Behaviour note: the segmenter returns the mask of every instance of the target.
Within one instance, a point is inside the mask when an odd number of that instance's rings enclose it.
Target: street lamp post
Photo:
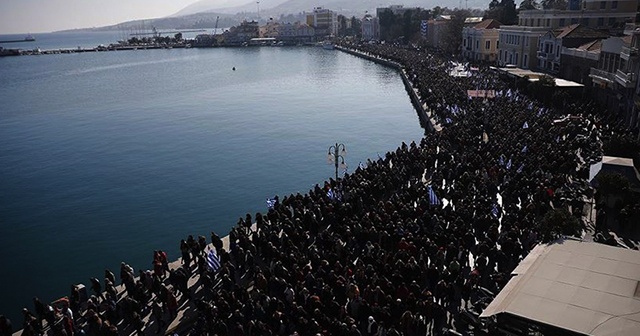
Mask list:
[[[345,159],[346,153],[346,148],[344,144],[337,143],[329,147],[327,159],[329,164],[335,164],[335,173],[336,181],[338,181],[338,172],[339,168],[346,169]]]

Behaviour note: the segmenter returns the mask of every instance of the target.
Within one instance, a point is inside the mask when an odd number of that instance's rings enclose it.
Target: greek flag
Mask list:
[[[431,206],[432,205],[441,205],[441,201],[440,200],[435,193],[430,184],[428,187],[428,193]]]
[[[271,198],[273,199],[267,199],[266,202],[267,206],[269,209],[273,209],[275,206],[276,202],[277,202],[275,198]]]
[[[361,169],[365,169],[366,167],[366,165],[361,162],[359,164],[359,168]]]
[[[524,129],[528,129],[529,127],[528,122],[527,124],[526,120],[522,127]]]
[[[448,118],[445,119],[445,120],[447,124],[451,124],[452,123],[452,119]]]
[[[333,190],[334,189],[329,189],[327,192],[327,197],[332,200],[335,200],[337,196]]]
[[[500,166],[504,166],[505,165],[505,161],[506,157],[505,158],[504,154],[501,154],[499,158],[499,164]]]
[[[495,218],[499,218],[500,210],[499,212],[498,206],[495,202],[492,207],[491,213]]]
[[[523,162],[517,170],[517,173],[521,173],[524,167],[524,163]]]
[[[560,136],[557,136],[555,140],[557,144],[558,143],[560,142]]]
[[[527,153],[528,151],[528,147],[526,144],[521,151],[521,153]]]
[[[219,257],[216,252],[215,249],[211,249],[207,254],[207,265],[210,271],[215,272],[221,267],[220,261]]]
[[[506,164],[506,169],[510,169],[512,166],[512,162],[511,157],[508,162]]]
[[[537,117],[541,117],[544,111],[544,110],[542,107],[538,110]]]

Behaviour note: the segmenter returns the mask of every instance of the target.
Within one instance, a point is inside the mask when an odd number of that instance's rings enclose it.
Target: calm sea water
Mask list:
[[[190,234],[208,236],[211,230],[223,235],[247,212],[266,211],[265,199],[276,194],[303,193],[335,174],[332,166],[326,164],[327,147],[337,141],[346,144],[350,171],[360,163],[394,149],[403,141],[420,140],[423,132],[397,72],[340,52],[313,48],[265,48],[158,50],[0,58],[0,253],[2,264],[0,279],[0,312],[12,317],[15,326],[23,323],[18,311],[23,306],[31,308],[33,295],[49,301],[67,295],[70,283],[88,283],[89,276],[102,278],[105,267],[116,271],[122,260],[137,268],[150,268],[153,249],[167,250],[171,259],[178,258],[180,239]]]

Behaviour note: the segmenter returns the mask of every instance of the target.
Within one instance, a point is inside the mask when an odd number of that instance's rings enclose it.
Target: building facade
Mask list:
[[[543,27],[501,26],[499,30],[498,65],[502,66],[511,65],[525,69],[534,69],[537,64],[537,54],[539,39],[543,34],[547,32],[547,28]]]
[[[316,36],[333,36],[337,35],[339,26],[337,16],[337,12],[327,9],[320,7],[316,7],[312,13],[307,14],[307,25],[314,27]]]
[[[561,53],[563,48],[576,48],[586,43],[606,38],[609,36],[606,32],[600,31],[578,24],[574,24],[566,27],[550,30],[540,37],[537,55],[537,69],[549,73],[556,75],[560,73],[561,63]]]
[[[470,60],[493,62],[497,60],[498,56],[499,34],[498,28],[500,27],[500,22],[492,19],[488,19],[479,23],[472,27],[464,27],[462,33],[463,40],[462,47],[462,54],[465,59]]]
[[[561,53],[561,58],[560,77],[569,80],[585,85],[588,88],[592,87],[592,83],[590,75],[590,69],[597,66],[599,60],[602,43],[602,40],[595,40],[574,48],[563,47]]]
[[[379,25],[378,18],[374,17],[367,13],[363,18],[361,28],[362,26],[362,39],[367,41],[379,39]]]
[[[523,10],[519,12],[519,20],[518,25],[523,26],[559,28],[575,24],[580,24],[588,27],[600,29],[619,29],[620,33],[624,27],[625,23],[634,22],[638,8],[638,0],[583,0],[579,9],[574,9],[575,6],[570,1],[567,9],[541,10]]]

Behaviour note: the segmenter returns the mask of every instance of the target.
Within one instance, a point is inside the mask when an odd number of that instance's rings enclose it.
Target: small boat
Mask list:
[[[322,48],[328,50],[333,50],[334,48],[334,44],[330,41],[326,40],[322,42]]]

